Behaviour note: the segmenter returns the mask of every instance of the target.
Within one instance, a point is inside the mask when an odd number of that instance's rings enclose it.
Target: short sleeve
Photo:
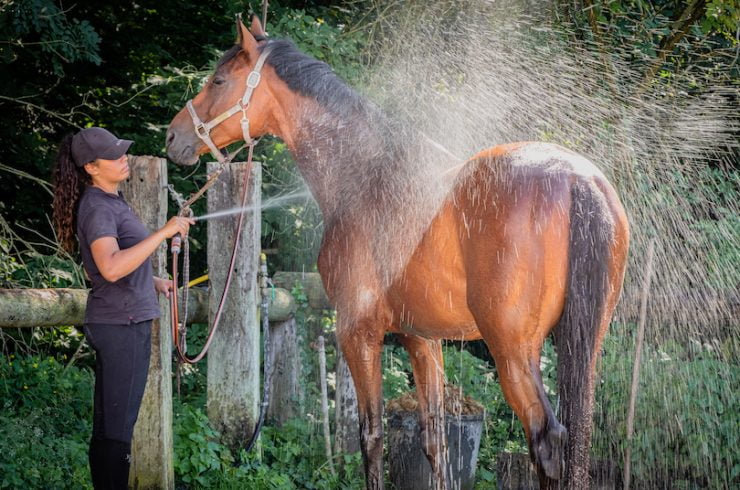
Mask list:
[[[79,224],[80,235],[85,239],[89,245],[99,238],[107,236],[118,238],[118,229],[115,214],[109,207],[103,206],[95,206],[90,209],[88,213],[84,216]]]

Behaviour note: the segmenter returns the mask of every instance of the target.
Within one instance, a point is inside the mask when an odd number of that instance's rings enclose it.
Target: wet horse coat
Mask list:
[[[285,140],[324,216],[324,236],[318,263],[327,294],[337,309],[337,337],[352,374],[358,397],[362,448],[368,488],[383,489],[381,356],[384,334],[394,332],[409,352],[419,399],[423,448],[432,465],[435,488],[445,488],[446,444],[444,432],[442,339],[484,339],[495,360],[505,398],[523,423],[542,487],[588,488],[588,464],[595,365],[600,346],[621,290],[629,238],[626,215],[612,186],[591,162],[557,145],[528,142],[493,147],[462,163],[453,161],[416,131],[383,113],[340,81],[327,66],[301,53],[289,42],[278,40],[256,41],[265,34],[255,18],[251,33],[239,22],[240,42],[221,59],[213,77],[192,104],[202,120],[216,116],[240,97],[249,72],[262,51],[269,48],[260,86],[256,88],[248,109],[251,137],[269,133]],[[182,111],[172,121],[167,135],[168,156],[177,163],[192,164],[208,148],[196,138],[190,118]],[[546,335],[555,329],[563,426],[558,422],[543,389],[538,361]],[[213,141],[221,148],[241,138],[241,131],[236,117],[213,129]]]

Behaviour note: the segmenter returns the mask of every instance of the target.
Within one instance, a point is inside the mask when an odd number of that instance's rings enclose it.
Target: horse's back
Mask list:
[[[524,321],[549,329],[558,322],[566,297],[571,225],[575,191],[578,186],[588,186],[592,191],[593,207],[615,239],[611,254],[620,256],[614,263],[613,274],[621,281],[619,267],[623,268],[623,259],[617,238],[627,235],[626,216],[614,190],[600,169],[586,158],[555,144],[535,142],[524,142],[497,146],[478,153],[468,163],[467,173],[461,175],[454,198],[460,217],[466,224],[467,234],[461,238],[467,274],[469,306],[476,317],[495,316],[497,322],[515,324]],[[471,285],[484,283],[488,287],[476,287]]]
[[[603,173],[594,163],[582,156],[557,144],[542,142],[519,142],[499,145],[480,151],[468,161],[467,166],[474,168],[481,165],[488,166],[494,171],[506,172],[510,175],[515,174],[537,176],[541,177],[558,174],[563,176],[587,178],[597,178],[607,180]]]

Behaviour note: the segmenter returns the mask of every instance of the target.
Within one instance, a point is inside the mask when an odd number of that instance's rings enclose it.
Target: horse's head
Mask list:
[[[239,140],[259,137],[267,132],[274,98],[266,87],[267,83],[261,69],[267,55],[262,45],[266,35],[258,19],[255,15],[252,20],[251,31],[239,19],[237,23],[238,41],[219,61],[214,74],[208,80],[204,88],[171,121],[166,138],[167,155],[174,162],[184,165],[194,165],[200,155],[209,151],[213,152]]]

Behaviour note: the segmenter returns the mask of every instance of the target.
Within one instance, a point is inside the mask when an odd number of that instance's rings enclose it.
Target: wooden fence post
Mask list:
[[[129,486],[138,489],[174,489],[172,413],[171,354],[172,346],[168,300],[160,296],[160,319],[153,321],[151,358],[145,394],[135,428],[132,446],[132,459]],[[121,190],[130,206],[151,232],[165,225],[167,215],[167,168],[165,159],[146,156],[130,156],[129,160],[130,176],[121,186]],[[161,247],[152,257],[153,272],[155,276],[166,277],[166,244]]]
[[[290,419],[298,416],[299,401],[301,394],[301,357],[296,328],[296,322],[294,316],[284,321],[270,321],[270,357],[267,361],[272,367],[270,392],[271,394],[266,415],[266,419],[277,426],[281,426]]]
[[[360,440],[358,406],[356,394],[351,374],[341,349],[337,348],[336,374],[335,427],[335,454],[351,454],[360,450]]]
[[[257,278],[259,267],[260,242],[261,168],[255,161],[250,176],[246,205],[255,207],[245,214],[233,276],[221,320],[208,354],[207,393],[207,413],[213,427],[221,432],[224,442],[234,449],[242,447],[249,441],[259,416],[260,386],[260,324],[258,320],[259,290]],[[229,265],[238,219],[238,214],[208,220],[208,265],[210,285],[209,318],[212,323],[222,293]],[[208,211],[213,212],[240,206],[244,189],[244,178],[249,168],[243,163],[230,163],[208,193]],[[218,164],[210,163],[207,170],[209,174],[216,170]]]

